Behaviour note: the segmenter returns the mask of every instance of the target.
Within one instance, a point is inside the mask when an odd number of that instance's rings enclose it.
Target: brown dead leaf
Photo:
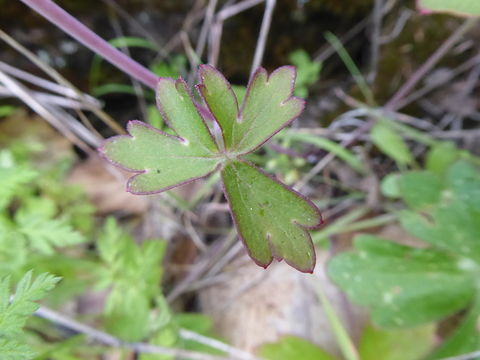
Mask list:
[[[125,173],[125,179],[117,178],[108,170],[109,164],[104,160],[96,156],[90,158],[83,162],[76,165],[67,180],[69,183],[80,185],[86,192],[90,200],[95,206],[99,214],[108,214],[114,212],[121,212],[131,214],[140,214],[145,212],[148,205],[146,197],[131,194],[126,191],[125,186],[127,175],[129,174]]]

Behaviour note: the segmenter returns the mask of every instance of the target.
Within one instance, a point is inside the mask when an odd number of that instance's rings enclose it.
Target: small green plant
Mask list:
[[[425,242],[425,246],[419,247],[406,246],[371,235],[360,235],[355,239],[353,251],[338,255],[330,263],[328,268],[330,277],[346,292],[353,301],[366,306],[370,309],[373,321],[380,326],[398,328],[414,326],[437,321],[462,312],[463,321],[428,359],[437,359],[477,350],[480,345],[478,322],[480,314],[480,245],[479,241],[480,227],[478,220],[480,216],[480,172],[465,153],[447,144],[438,144],[428,154],[426,163],[427,169],[388,176],[384,181],[383,188],[385,195],[400,199],[409,207],[398,214],[402,226],[412,235]]]
[[[295,69],[290,66],[281,67],[269,75],[261,67],[251,78],[243,103],[240,107],[230,85],[220,72],[208,65],[202,65],[199,71],[201,82],[197,87],[209,110],[199,111],[199,107],[192,98],[185,82],[181,79],[160,78],[157,89],[157,104],[165,120],[178,136],[169,135],[139,121],[131,121],[128,125],[129,136],[117,136],[106,141],[100,152],[115,165],[137,174],[128,180],[127,191],[136,194],[149,194],[161,192],[211,174],[216,171],[221,172],[226,197],[229,202],[234,221],[252,259],[261,266],[267,267],[273,259],[283,260],[303,272],[312,272],[315,264],[315,253],[308,230],[321,224],[321,215],[313,203],[248,162],[242,158],[255,150],[299,116],[304,107],[304,100],[292,96],[295,80]],[[212,117],[220,127],[221,134],[212,135],[204,117]]]
[[[303,98],[307,98],[309,93],[308,88],[314,84],[318,81],[320,72],[322,67],[321,63],[316,61],[312,61],[309,55],[306,51],[302,49],[298,49],[293,52],[289,55],[289,61],[297,67],[297,75],[296,84],[295,95]]]
[[[137,245],[130,236],[119,227],[113,218],[108,218],[97,244],[100,257],[104,264],[98,273],[97,289],[111,288],[105,306],[106,320],[106,328],[113,334],[123,339],[133,341],[139,341],[147,336],[151,326],[149,320],[151,305],[162,293],[159,285],[163,271],[160,265],[165,249],[166,242],[159,240],[151,240],[144,242],[142,246]]]
[[[23,340],[23,328],[28,318],[38,309],[38,305],[34,302],[43,298],[56,284],[60,279],[46,273],[41,274],[32,281],[32,272],[30,271],[23,276],[16,287],[15,293],[11,296],[10,289],[11,282],[9,277],[0,278],[0,352],[2,360],[23,360],[32,359],[35,354],[32,350]]]

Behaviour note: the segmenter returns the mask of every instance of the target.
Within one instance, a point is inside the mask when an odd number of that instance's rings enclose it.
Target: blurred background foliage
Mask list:
[[[19,1],[0,0],[0,76],[0,102],[0,360],[142,359],[391,360],[480,359],[480,211],[479,52],[480,28],[475,20],[444,14],[420,15],[413,0],[277,0],[261,64],[269,70],[288,63],[297,66],[296,95],[307,99],[307,108],[300,118],[249,158],[311,198],[321,210],[326,224],[312,235],[319,259],[314,276],[302,275],[279,263],[264,271],[250,262],[235,234],[216,175],[154,197],[133,196],[125,193],[125,174],[112,169],[95,151],[102,138],[121,132],[127,120],[140,119],[171,133],[155,107],[155,95],[41,18]],[[239,1],[60,0],[55,1],[117,48],[121,49],[159,76],[183,77],[193,86],[197,67],[212,57],[215,30],[207,15],[212,6],[214,24],[220,11],[235,8]],[[233,84],[238,98],[244,97],[265,9],[262,1],[222,22],[217,66]],[[32,97],[53,116],[49,124],[32,109]],[[50,73],[57,71],[71,84],[49,77],[34,62],[41,61]],[[207,29],[205,50],[199,48],[203,26]],[[52,83],[29,83],[34,75]],[[20,54],[14,46],[24,46],[32,54]],[[65,87],[56,91],[53,82]]]

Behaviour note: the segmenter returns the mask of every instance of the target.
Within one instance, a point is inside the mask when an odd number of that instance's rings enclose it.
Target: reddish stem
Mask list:
[[[126,55],[112,46],[60,7],[50,0],[21,0],[21,1],[78,41],[117,67],[124,72],[151,88],[155,89],[157,84],[158,78],[155,74]]]

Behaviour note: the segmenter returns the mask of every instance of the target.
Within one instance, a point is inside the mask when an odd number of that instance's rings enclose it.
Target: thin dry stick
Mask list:
[[[198,57],[191,43],[187,32],[181,30],[180,36],[182,43],[182,45],[189,61],[191,70],[188,76],[187,83],[192,87],[195,77],[197,68],[201,61]]]
[[[480,350],[460,355],[451,357],[444,358],[438,359],[441,360],[475,360],[479,358],[480,356]]]
[[[454,69],[450,72],[443,78],[436,82],[427,84],[423,87],[413,93],[397,103],[397,109],[402,108],[419,99],[423,97],[430,92],[439,87],[449,82],[456,77],[467,71],[471,68],[479,64],[480,64],[480,55],[477,54]]]
[[[47,103],[51,105],[54,105],[66,108],[81,110],[85,110],[86,108],[84,104],[78,101],[68,98],[54,95],[47,93],[35,91],[31,91],[31,95],[33,95],[39,102],[43,103]],[[16,97],[14,93],[7,88],[0,85],[0,97]]]
[[[179,332],[180,337],[186,340],[192,340],[198,343],[204,344],[216,349],[223,351],[231,356],[241,359],[256,359],[252,355],[244,351],[235,348],[219,340],[208,337],[202,335],[186,329],[180,329]]]
[[[271,23],[273,12],[276,4],[276,0],[266,0],[266,2],[264,14],[258,40],[250,73],[251,77],[256,70],[261,64],[265,50],[266,42],[268,35]]]
[[[467,20],[443,43],[427,60],[421,67],[414,72],[414,73],[392,97],[385,105],[386,108],[390,110],[396,110],[398,102],[404,98],[417,84],[427,73],[431,71],[434,67],[467,32],[472,29],[477,22],[478,19],[472,18]]]
[[[108,114],[94,106],[89,107],[88,96],[86,99],[78,89],[53,68],[45,63],[36,55],[0,29],[0,38],[10,46],[19,52],[27,58],[39,68],[53,79],[59,84],[69,88],[76,93],[77,98],[86,104],[86,106],[106,124],[117,133],[122,135],[126,131],[114,121]]]
[[[363,19],[338,39],[344,44],[348,43],[351,40],[366,27],[371,20],[371,14]],[[324,62],[336,52],[334,48],[329,44],[323,47],[315,54],[314,61],[319,62]],[[392,9],[395,4],[397,0],[389,0],[385,5],[382,10],[382,14],[386,14]]]
[[[182,32],[190,32],[191,28],[201,21],[204,17],[205,10],[200,6],[203,6],[203,0],[197,0],[191,10],[187,15],[182,25],[180,30],[167,42],[163,49],[162,53],[157,58],[158,62],[159,61],[166,59],[170,54],[173,49],[181,44],[181,39],[180,37]]]
[[[467,20],[435,51],[419,69],[415,71],[411,77],[406,82],[387,103],[384,108],[389,111],[393,111],[397,110],[398,104],[415,86],[438,62],[463,36],[467,32],[475,25],[477,20],[473,18]],[[295,189],[300,189],[304,186],[330,162],[336,157],[330,152],[324,159],[318,163],[299,181],[295,185]],[[364,126],[360,127],[353,132],[350,137],[342,141],[340,145],[347,148],[353,144],[375,124],[377,118],[372,118],[370,121],[366,122]]]
[[[89,152],[90,150],[88,146],[73,133],[57,118],[52,113],[47,104],[43,104],[23,86],[15,80],[0,70],[0,83],[3,83],[14,95],[20,99],[39,115],[49,122],[52,126],[62,133],[68,140],[80,147],[83,151]]]
[[[192,220],[190,215],[186,214],[184,221],[185,230],[192,240],[195,245],[200,251],[205,252],[207,251],[207,246],[196,231],[192,223]]]
[[[216,19],[214,23],[211,28],[210,35],[210,40],[209,62],[212,66],[216,66],[219,57],[220,47],[223,25],[224,21],[250,8],[259,4],[265,0],[244,0],[236,4],[229,6],[225,8],[218,12]]]
[[[1,61],[0,62],[0,70],[17,78],[28,82],[32,84],[43,88],[47,90],[61,95],[65,98],[66,97],[74,99],[85,100],[93,106],[100,108],[102,104],[97,99],[87,94],[83,93],[82,94],[83,99],[80,99],[76,92],[69,87],[63,86],[56,83],[52,82],[31,74],[27,72],[14,67]],[[83,105],[84,107],[87,105]]]
[[[215,9],[217,5],[218,0],[210,0],[208,4],[207,9],[205,15],[205,19],[203,23],[197,43],[196,49],[196,53],[199,58],[201,58],[205,49],[206,41],[207,41],[208,33],[211,27],[213,20]]]
[[[230,360],[234,359],[241,360],[253,360],[254,358],[249,354],[244,354],[241,350],[235,349],[236,355],[227,357],[215,356],[193,351],[175,348],[169,348],[143,343],[131,343],[125,342],[116,337],[70,318],[48,308],[44,307],[40,307],[34,314],[39,317],[66,328],[85,335],[91,339],[101,344],[113,347],[129,349],[136,352],[172,356],[185,359],[200,360]],[[191,331],[186,335],[184,330],[184,335],[192,338]],[[218,345],[220,344],[211,342],[207,345]],[[224,349],[225,345],[232,350],[230,346],[222,343]],[[196,341],[198,340],[198,336],[196,336]],[[241,354],[243,356],[237,356]]]

